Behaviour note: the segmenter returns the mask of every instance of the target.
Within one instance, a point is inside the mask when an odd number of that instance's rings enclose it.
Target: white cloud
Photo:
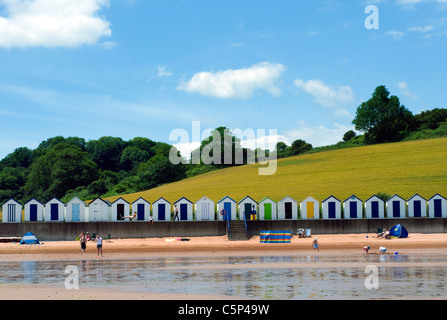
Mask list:
[[[172,72],[168,70],[166,66],[160,66],[160,65],[156,68],[158,68],[158,77],[170,77],[172,74]]]
[[[405,34],[404,32],[393,30],[394,31],[389,31],[385,33],[387,35],[392,37],[396,40],[400,40]]]
[[[342,140],[345,133],[350,130],[354,130],[352,126],[347,126],[335,123],[333,128],[329,128],[322,126],[311,127],[302,122],[301,122],[298,129],[289,130],[285,132],[285,140],[280,140],[290,145],[294,140],[301,139],[309,143],[311,143],[313,147],[325,146],[334,144]]]
[[[420,26],[411,27],[407,30],[411,31],[416,32],[428,32],[433,30],[434,28],[433,26],[429,25],[425,26],[422,26],[424,27]]]
[[[314,80],[304,81],[298,78],[294,83],[297,87],[314,96],[317,103],[327,107],[335,107],[349,103],[354,102],[354,93],[352,89],[348,86],[330,87],[320,80]]]
[[[399,82],[398,85],[398,87],[403,95],[411,99],[412,100],[417,100],[418,98],[418,96],[410,91],[406,82]]]
[[[183,82],[179,85],[178,89],[193,93],[198,93],[202,95],[216,97],[225,99],[232,98],[248,98],[252,96],[256,90],[264,90],[276,96],[280,94],[281,90],[277,87],[276,82],[286,69],[283,65],[276,63],[263,62],[244,69],[217,71],[219,72],[202,72],[195,74],[188,82]]]
[[[98,16],[97,13],[101,8],[109,5],[109,0],[0,0],[0,6],[7,13],[6,17],[0,17],[0,46],[8,48],[15,47],[33,47],[37,46],[52,47],[73,47],[85,44],[96,44],[101,37],[111,35],[110,23],[103,18]]]

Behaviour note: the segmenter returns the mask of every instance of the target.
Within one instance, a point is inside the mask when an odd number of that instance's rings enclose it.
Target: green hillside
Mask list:
[[[194,202],[206,195],[216,202],[225,196],[229,196],[238,201],[248,195],[258,201],[267,196],[277,201],[288,195],[299,201],[309,196],[321,201],[332,195],[343,201],[353,194],[364,200],[379,192],[392,195],[397,194],[406,199],[417,193],[427,199],[437,193],[447,196],[447,138],[383,144],[303,155],[279,160],[276,174],[269,176],[258,176],[259,165],[250,165],[219,170],[142,192],[121,196],[131,203],[141,196],[152,202],[161,197],[173,202],[184,196]],[[113,201],[119,197],[107,198]]]

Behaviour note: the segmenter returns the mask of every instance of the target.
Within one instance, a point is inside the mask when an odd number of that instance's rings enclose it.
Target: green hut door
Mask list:
[[[265,203],[264,206],[264,219],[267,220],[271,220],[272,218],[272,204],[270,203]]]

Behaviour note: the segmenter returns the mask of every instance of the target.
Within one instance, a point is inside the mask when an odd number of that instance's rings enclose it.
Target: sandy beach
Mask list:
[[[135,239],[113,239],[104,241],[103,249],[104,257],[98,259],[95,243],[91,242],[87,244],[86,254],[81,254],[80,245],[78,241],[62,242],[44,242],[40,245],[34,246],[22,246],[17,243],[0,243],[0,261],[6,262],[29,261],[73,261],[107,259],[137,259],[159,257],[233,256],[312,255],[356,255],[363,256],[363,246],[371,246],[370,254],[378,254],[381,246],[386,247],[389,254],[397,253],[402,254],[447,254],[447,234],[411,234],[407,239],[395,239],[387,240],[377,238],[375,234],[351,234],[347,235],[315,235],[311,238],[303,239],[295,236],[290,244],[261,244],[258,236],[248,241],[228,241],[226,236],[218,237],[211,237],[189,238],[189,241],[181,241],[177,238]],[[14,284],[1,284],[0,289],[0,299],[39,299],[110,300],[119,299],[123,300],[148,299],[152,300],[163,299],[179,300],[222,299],[229,299],[228,297],[191,295],[185,294],[163,294],[140,292],[126,292],[97,288],[93,289],[65,290],[36,285]],[[321,251],[315,253],[312,247],[312,242],[317,236]]]

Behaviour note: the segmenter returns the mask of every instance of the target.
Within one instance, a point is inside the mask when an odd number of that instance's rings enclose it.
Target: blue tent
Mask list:
[[[393,238],[407,238],[408,236],[408,232],[405,227],[399,224],[393,226],[390,231],[390,237]]]
[[[22,238],[20,242],[21,245],[29,245],[40,244],[40,243],[34,234],[30,232],[27,232]]]

